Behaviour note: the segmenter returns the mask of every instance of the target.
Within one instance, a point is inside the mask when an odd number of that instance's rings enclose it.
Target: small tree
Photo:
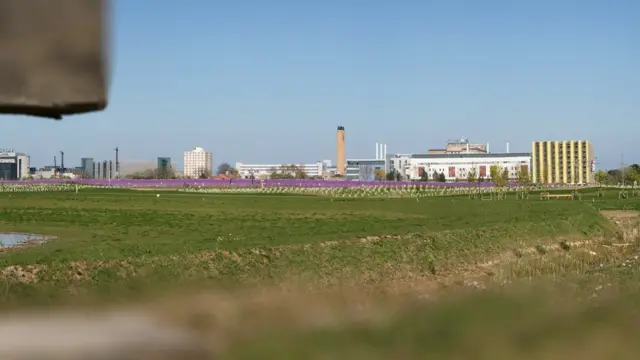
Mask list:
[[[508,173],[507,169],[503,169],[498,165],[492,165],[490,168],[490,173],[491,179],[494,183],[496,187],[500,187],[504,186],[508,178]]]
[[[529,174],[529,171],[527,166],[521,166],[518,168],[517,175],[517,179],[518,183],[523,184],[529,184],[531,181]]]
[[[444,174],[445,173],[440,173],[438,177],[438,181],[441,182],[446,182],[446,178]]]
[[[477,181],[477,177],[476,170],[477,169],[473,168],[468,172],[467,177],[467,181],[470,183],[474,183]]]
[[[295,178],[300,179],[307,179],[308,177],[307,173],[304,171],[302,166],[297,166],[293,165],[294,174]]]
[[[640,182],[640,174],[635,168],[631,167],[629,167],[625,173],[625,182],[628,184],[633,184],[639,182]]]
[[[391,169],[386,175],[386,180],[390,181],[394,181],[397,179],[397,175],[399,175],[399,174],[396,169]]]
[[[425,171],[424,168],[420,168],[422,169],[420,177],[420,181],[428,182],[430,179],[428,172]]]
[[[235,177],[238,175],[238,171],[231,165],[229,163],[223,162],[217,167],[216,174],[219,175],[225,175],[233,177]]]
[[[622,177],[622,173],[621,169],[615,169],[607,171],[608,176],[609,174],[609,179],[614,183],[622,183],[623,178]]]
[[[146,169],[148,170],[144,170],[141,174],[141,179],[154,179],[156,174],[155,175],[155,170],[151,169]]]
[[[500,173],[500,167],[497,165],[491,165],[489,170],[491,180],[494,181],[499,177]]]
[[[198,179],[207,179],[211,177],[211,173],[209,170],[205,169],[200,169],[199,173],[198,174]]]
[[[609,174],[603,170],[598,170],[595,175],[595,180],[598,185],[608,184],[610,182],[611,178]]]
[[[279,174],[278,179],[291,179],[298,178],[303,179],[308,177],[301,167],[294,164],[282,164],[277,171]]]
[[[165,167],[160,167],[154,170],[155,174],[154,173],[154,178],[159,179],[171,179],[175,178],[173,169],[170,165]]]
[[[380,181],[384,180],[386,178],[386,174],[384,170],[382,169],[378,169],[377,167],[374,172],[375,180]]]
[[[440,174],[436,171],[434,170],[433,174],[432,175],[432,180],[438,182],[436,181],[440,181]]]

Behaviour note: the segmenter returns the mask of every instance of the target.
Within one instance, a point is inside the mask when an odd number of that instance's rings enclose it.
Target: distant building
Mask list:
[[[52,179],[56,177],[57,169],[53,167],[45,167],[34,172],[33,177],[36,179]]]
[[[157,160],[157,169],[167,169],[171,168],[171,158],[169,157],[158,157]]]
[[[115,163],[111,160],[104,160],[102,161],[97,161],[93,163],[93,169],[94,177],[92,178],[98,179],[102,179],[107,180],[114,179],[116,174],[115,175],[114,167]]]
[[[426,153],[430,155],[441,154],[449,154],[472,153],[488,153],[488,144],[471,143],[467,138],[463,137],[458,140],[449,140],[445,148],[443,149],[429,149]]]
[[[418,154],[394,155],[390,157],[387,171],[395,171],[406,179],[416,180],[426,178],[433,179],[433,173],[444,174],[446,181],[466,180],[470,173],[475,172],[476,178],[490,179],[490,167],[496,165],[508,171],[509,180],[517,180],[520,169],[530,172],[531,164],[531,154],[527,153],[462,153],[458,154]]]
[[[30,177],[29,167],[30,169],[30,157],[23,153],[18,153],[11,149],[0,149],[0,180],[15,180],[26,179]]]
[[[532,180],[535,183],[546,184],[590,184],[595,182],[595,158],[592,144],[588,141],[536,141],[532,142]]]
[[[184,176],[188,178],[197,178],[203,175],[207,176],[211,176],[213,171],[212,156],[212,152],[207,152],[201,147],[195,147],[193,150],[184,152]]]
[[[158,157],[157,160],[157,165],[155,173],[156,178],[163,179],[167,179],[173,177],[173,169],[171,163],[171,158],[167,157]]]
[[[249,178],[253,176],[255,178],[266,178],[273,172],[275,172],[289,165],[294,165],[304,172],[310,177],[320,177],[325,174],[326,170],[327,161],[318,161],[314,163],[300,164],[247,164],[239,162],[236,163],[235,167],[240,177],[245,178]]]
[[[80,168],[82,177],[87,179],[91,179],[95,178],[94,167],[94,159],[92,158],[81,158],[81,164]]]
[[[376,170],[385,170],[385,159],[348,159],[346,162],[346,169],[345,180],[372,181],[376,180],[375,177]]]

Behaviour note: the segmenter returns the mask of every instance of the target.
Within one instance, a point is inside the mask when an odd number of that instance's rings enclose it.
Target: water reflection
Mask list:
[[[22,233],[0,233],[0,248],[7,248],[25,245],[32,244],[40,244],[50,240],[55,237],[36,234]]]

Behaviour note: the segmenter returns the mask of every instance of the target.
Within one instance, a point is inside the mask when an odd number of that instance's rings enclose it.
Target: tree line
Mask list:
[[[595,175],[595,180],[597,184],[602,185],[612,185],[625,184],[627,185],[640,184],[640,164],[633,164],[626,167],[622,167],[618,169],[614,169],[606,171],[604,170],[598,170]]]
[[[156,168],[132,173],[125,176],[125,178],[132,179],[176,179],[180,178],[171,165],[166,167]],[[216,175],[224,175],[230,178],[239,177],[238,172],[231,164],[224,162],[217,167]],[[211,172],[204,169],[198,173],[197,179],[207,179],[213,176]]]
[[[286,164],[270,170],[268,176],[271,179],[309,179],[310,177],[301,166],[293,164]],[[180,178],[173,168],[174,167],[168,166],[168,167],[149,169],[129,174],[125,177],[131,179],[175,179]],[[239,173],[233,166],[225,162],[218,165],[215,175],[223,175],[229,178],[236,178],[240,177]],[[204,179],[209,178],[213,175],[204,170],[199,174],[198,178]]]

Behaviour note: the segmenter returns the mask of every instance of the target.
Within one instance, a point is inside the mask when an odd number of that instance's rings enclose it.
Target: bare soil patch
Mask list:
[[[603,216],[609,219],[616,220],[628,219],[632,219],[636,218],[640,219],[640,212],[636,211],[614,210],[604,210],[600,212]]]

